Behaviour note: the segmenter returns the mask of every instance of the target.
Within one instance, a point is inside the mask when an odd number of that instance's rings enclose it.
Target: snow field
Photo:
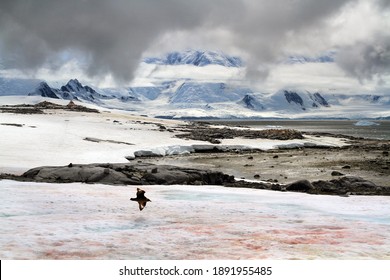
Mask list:
[[[128,199],[135,196],[136,186],[108,186],[102,185],[26,183],[4,180],[0,182],[2,203],[0,207],[0,254],[2,259],[389,259],[390,233],[389,197],[365,197],[359,196],[346,198],[331,196],[317,196],[295,193],[285,193],[246,189],[233,189],[216,186],[144,186],[146,196],[152,200],[141,213],[137,205]]]
[[[180,121],[156,119],[132,115],[127,112],[114,110],[110,111],[100,108],[101,114],[60,111],[54,111],[49,114],[37,115],[21,115],[1,113],[0,123],[17,124],[22,124],[22,127],[0,125],[0,172],[13,172],[22,173],[28,169],[39,166],[48,165],[66,165],[70,163],[102,163],[109,162],[114,163],[127,162],[126,157],[133,157],[136,151],[149,151],[161,155],[184,154],[194,151],[192,145],[201,144],[210,144],[206,142],[181,139],[174,137],[174,133],[165,130],[160,132],[159,123],[170,128],[186,123]],[[268,150],[282,145],[291,147],[302,146],[308,143],[315,145],[332,145],[339,146],[344,144],[343,140],[329,137],[307,137],[306,139],[285,141],[273,140],[245,139],[222,139],[222,145],[243,146]],[[93,142],[84,140],[86,137],[128,143]]]

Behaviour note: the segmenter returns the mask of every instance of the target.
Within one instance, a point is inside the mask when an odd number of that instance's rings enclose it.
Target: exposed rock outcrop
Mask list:
[[[0,106],[0,112],[8,113],[21,114],[45,114],[45,110],[61,110],[72,111],[92,113],[98,113],[100,112],[96,109],[89,108],[81,105],[78,105],[71,101],[65,106],[50,102],[44,101],[33,105],[29,104],[9,105]]]
[[[307,180],[301,180],[288,184],[283,184],[264,182],[235,181],[234,177],[218,171],[196,169],[172,166],[170,165],[156,165],[148,163],[128,163],[124,164],[90,164],[86,165],[74,164],[70,164],[66,166],[59,166],[39,167],[31,169],[20,176],[0,174],[0,178],[24,181],[30,181],[56,183],[69,183],[73,182],[92,183],[99,183],[113,185],[172,185],[176,184],[187,185],[222,185],[227,187],[265,189],[268,190],[281,191],[302,192],[310,194],[320,194],[345,196],[352,195],[390,195],[390,187],[379,186],[371,182],[360,177],[347,176],[327,181],[322,180],[311,182]]]
[[[322,180],[313,182],[314,189],[316,193],[323,194],[331,194],[346,195],[350,194],[359,195],[390,195],[390,187],[385,187],[379,186],[370,181],[364,179],[360,177],[350,176],[346,176],[340,178],[327,181]]]
[[[89,164],[85,165],[77,164],[70,164],[66,166],[57,166],[39,167],[31,169],[26,172],[18,178],[13,178],[15,179],[31,181],[61,183],[79,182],[86,183],[99,183],[115,185],[137,185],[160,184],[166,185],[179,184],[221,185],[227,182],[233,182],[235,178],[218,171],[202,170],[165,165],[157,165],[145,163],[132,164],[128,163],[126,164]]]
[[[390,187],[379,186],[370,181],[364,179],[364,178],[352,176],[347,176],[327,181],[322,180],[311,182],[307,180],[300,180],[286,185],[280,184],[270,184],[262,182],[257,182],[237,181],[233,183],[226,183],[225,186],[230,187],[248,188],[263,189],[279,191],[301,192],[310,194],[325,195],[337,195],[341,196],[356,195],[377,195],[390,196]]]
[[[257,130],[243,129],[219,128],[207,126],[199,124],[195,124],[183,130],[184,133],[176,135],[176,137],[180,138],[196,140],[205,141],[215,144],[219,144],[221,139],[233,139],[239,137],[243,138],[256,139],[265,139],[284,140],[299,139],[303,139],[304,137],[301,132],[291,129],[271,129]]]
[[[307,192],[309,193],[314,190],[314,186],[307,180],[300,180],[298,181],[297,181],[287,185],[285,188],[288,191]]]
[[[303,102],[302,98],[295,92],[285,90],[284,93],[286,99],[288,103],[289,103],[293,102],[302,106],[304,105]]]

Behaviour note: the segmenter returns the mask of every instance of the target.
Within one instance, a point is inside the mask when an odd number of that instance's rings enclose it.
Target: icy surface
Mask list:
[[[354,197],[318,196],[294,193],[285,193],[247,189],[236,189],[213,186],[144,186],[147,197],[152,200],[141,213],[137,205],[128,199],[135,196],[135,186],[108,186],[100,185],[25,183],[3,180],[0,184],[0,259],[7,259],[390,259],[390,197]]]
[[[357,122],[353,125],[358,126],[373,126],[378,125],[380,124],[370,121],[362,120]]]

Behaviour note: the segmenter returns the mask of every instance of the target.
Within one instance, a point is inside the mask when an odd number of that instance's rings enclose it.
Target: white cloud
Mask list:
[[[272,69],[268,78],[265,82],[258,85],[259,90],[262,88],[267,91],[273,92],[284,87],[302,89],[312,91],[318,91],[342,93],[351,93],[356,94],[377,91],[377,80],[373,80],[362,85],[357,79],[346,75],[338,65],[334,63],[307,63],[305,64],[280,64]]]

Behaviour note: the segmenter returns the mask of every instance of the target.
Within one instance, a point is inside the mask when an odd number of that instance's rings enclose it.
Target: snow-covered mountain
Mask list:
[[[37,88],[36,87],[35,91],[28,94],[30,96],[39,95],[43,97],[53,98],[58,99],[68,99],[70,98],[64,98],[64,95],[61,95],[60,91],[61,90],[52,88],[45,82],[41,82]],[[74,97],[70,99],[76,99]]]
[[[307,91],[285,90],[281,90],[276,93],[272,98],[272,100],[286,102],[290,105],[297,107],[298,109],[305,110],[313,109],[321,107],[330,107],[330,106],[326,99],[318,92],[314,92],[314,93]]]
[[[318,109],[322,107],[330,107],[330,105],[324,97],[318,92],[314,93],[307,91],[288,90],[284,89],[271,94],[262,93],[248,94],[241,100],[237,103],[248,109],[256,111],[273,110],[277,111],[281,110],[294,112],[295,111],[300,111],[313,110]]]
[[[92,88],[88,86],[84,86],[76,79],[71,79],[67,84],[63,86],[59,89],[50,87],[46,82],[41,82],[37,88],[32,92],[28,93],[29,96],[39,96],[58,99],[75,100],[85,101],[100,104],[102,104],[104,99],[109,99],[114,97],[101,94]]]
[[[179,108],[197,108],[209,105],[208,109],[216,107],[211,104],[233,103],[254,111],[275,110],[281,109],[294,111],[301,110],[307,110],[330,106],[326,99],[318,92],[313,93],[306,91],[300,91],[282,90],[272,94],[267,94],[255,93],[249,88],[245,87],[233,86],[226,83],[204,83],[182,80],[167,82],[161,85],[145,87],[131,87],[126,89],[126,92],[119,92],[114,89],[96,90],[89,86],[83,86],[77,79],[73,79],[59,89],[51,87],[45,82],[41,82],[37,88],[27,95],[33,96],[36,95],[49,98],[72,100],[77,100],[104,105],[105,101],[114,99],[123,102],[143,102],[146,104],[150,101],[155,101],[160,107],[164,105],[168,108],[172,109]]]
[[[253,95],[251,94],[246,94],[241,100],[236,103],[248,109],[256,111],[261,111],[265,109],[264,105]]]
[[[59,88],[51,87],[47,82],[40,82],[36,88],[27,95],[57,99],[76,100],[109,108],[117,108],[127,110],[137,111],[143,114],[168,117],[212,117],[231,118],[238,117],[242,118],[251,117],[305,117],[309,116],[322,118],[337,117],[346,117],[365,116],[386,117],[390,115],[390,97],[385,95],[373,94],[358,95],[330,93],[286,88],[270,93],[257,92],[245,86],[220,82],[213,83],[189,80],[182,80],[164,81],[156,85],[121,88],[110,88],[100,89],[82,85],[77,79],[73,79]]]
[[[144,62],[149,64],[172,65],[181,65],[188,64],[201,67],[208,65],[219,65],[227,67],[242,67],[243,63],[241,59],[237,57],[227,55],[222,52],[207,51],[191,50],[180,52],[171,52],[162,57],[148,57],[144,59]]]

